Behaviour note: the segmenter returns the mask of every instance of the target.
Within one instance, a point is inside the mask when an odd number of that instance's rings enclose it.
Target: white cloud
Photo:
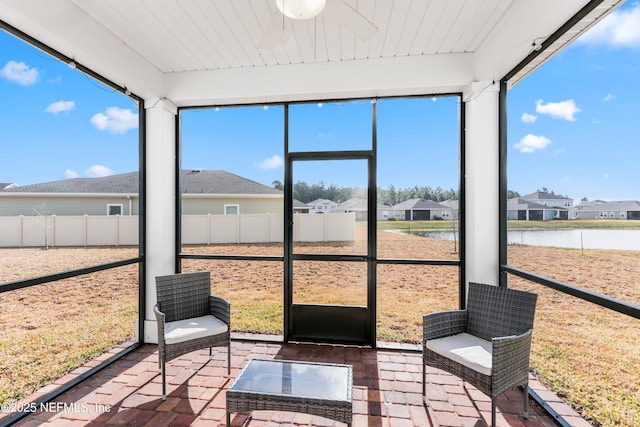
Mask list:
[[[536,112],[540,114],[544,114],[552,116],[554,118],[560,118],[572,122],[576,121],[575,115],[581,111],[572,99],[556,103],[551,102],[544,104],[542,100],[536,101]]]
[[[107,167],[102,165],[92,165],[86,172],[87,176],[92,177],[103,177],[107,176],[115,174],[114,173],[114,171]]]
[[[110,107],[106,109],[105,114],[101,113],[98,113],[91,117],[91,122],[98,130],[106,130],[112,133],[124,133],[130,130],[138,127],[138,114],[128,109],[123,109],[116,107]]]
[[[537,119],[537,116],[533,114],[526,113],[523,113],[521,117],[522,122],[527,123],[535,123]]]
[[[283,160],[280,156],[276,155],[273,156],[268,158],[264,160],[259,164],[258,165],[259,168],[265,170],[270,170],[275,169],[280,167],[284,164]]]
[[[551,145],[551,140],[543,136],[529,134],[524,137],[516,144],[513,146],[519,151],[525,153],[531,153],[546,148],[550,143]]]
[[[55,102],[46,107],[45,111],[56,115],[61,112],[70,111],[75,108],[75,101],[67,101],[61,100],[56,102]]]
[[[70,169],[66,169],[64,175],[66,179],[78,178],[79,176],[79,174],[75,171]]]
[[[613,94],[609,93],[603,98],[603,101],[608,102],[606,101],[610,101],[616,98]]]
[[[25,86],[33,85],[38,81],[39,77],[38,68],[30,67],[23,62],[9,61],[0,71],[0,76],[12,82]]]
[[[618,9],[613,12],[578,39],[577,42],[589,45],[603,45],[615,48],[640,48],[640,3],[633,3],[630,8]]]

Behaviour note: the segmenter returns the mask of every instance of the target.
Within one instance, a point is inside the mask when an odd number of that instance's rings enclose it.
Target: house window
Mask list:
[[[123,209],[123,205],[121,204],[109,204],[107,207],[107,215],[111,216],[112,215],[122,215]]]
[[[238,215],[239,213],[239,205],[224,205],[224,214],[227,215]]]

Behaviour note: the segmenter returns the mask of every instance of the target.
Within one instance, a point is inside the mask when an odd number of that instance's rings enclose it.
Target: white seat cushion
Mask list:
[[[444,356],[480,373],[484,375],[491,375],[492,369],[492,343],[467,333],[462,333],[455,335],[426,341],[426,348],[440,355]]]
[[[223,333],[228,330],[228,326],[213,315],[208,315],[200,317],[165,323],[165,340],[166,344],[174,344],[190,340]]]

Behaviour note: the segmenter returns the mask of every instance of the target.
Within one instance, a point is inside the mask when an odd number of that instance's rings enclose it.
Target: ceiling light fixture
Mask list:
[[[279,10],[286,16],[292,19],[301,20],[309,19],[314,17],[323,11],[327,0],[276,0],[276,4]]]

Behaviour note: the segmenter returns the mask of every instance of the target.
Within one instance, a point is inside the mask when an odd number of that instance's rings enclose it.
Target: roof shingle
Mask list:
[[[139,190],[138,171],[95,178],[76,178],[15,187],[0,190],[4,193],[60,193],[83,194],[137,194]],[[181,170],[181,194],[226,194],[281,195],[282,191],[222,170]]]

